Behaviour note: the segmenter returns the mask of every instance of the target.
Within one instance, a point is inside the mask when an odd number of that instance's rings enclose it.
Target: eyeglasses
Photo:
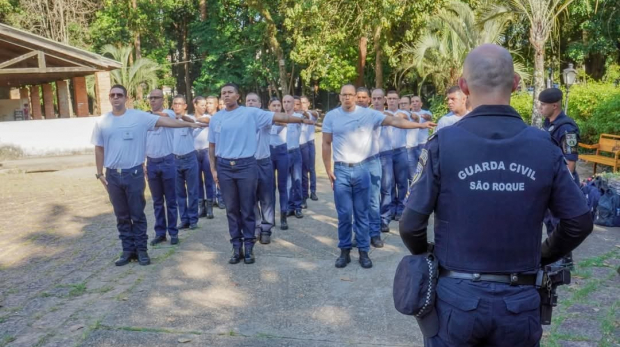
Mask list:
[[[150,96],[149,95],[148,100],[154,100],[161,99],[164,97],[158,96]]]
[[[120,93],[111,93],[110,92],[109,97],[114,99],[115,98],[124,98],[125,96],[124,94]]]

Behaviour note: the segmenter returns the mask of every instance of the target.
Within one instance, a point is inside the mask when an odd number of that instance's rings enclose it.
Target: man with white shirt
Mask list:
[[[408,121],[398,117],[387,117],[384,113],[367,108],[356,106],[356,88],[349,84],[342,87],[340,93],[340,101],[342,106],[331,111],[325,116],[322,129],[323,135],[322,153],[325,169],[334,190],[334,199],[338,216],[338,236],[341,253],[334,265],[338,268],[343,268],[351,261],[350,256],[352,233],[352,229],[355,230],[360,258],[360,265],[364,268],[372,268],[372,262],[368,256],[369,246],[369,230],[368,211],[370,188],[370,173],[365,162],[368,158],[372,158],[374,131],[377,127],[384,125],[402,128],[414,128],[427,127],[433,125],[432,123],[421,124]],[[332,171],[332,155],[334,163],[334,168]],[[355,228],[351,227],[354,219]]]
[[[409,183],[413,178],[415,165],[417,164],[417,157],[416,153],[418,148],[418,137],[419,129],[408,129],[406,135],[406,143],[408,171],[408,179]],[[409,120],[413,121],[420,122],[420,117],[417,113],[411,112],[411,99],[406,96],[402,96],[398,107],[402,110],[406,110],[409,116]]]
[[[407,129],[392,129],[392,155],[394,178],[392,189],[392,201],[390,211],[392,219],[398,221],[404,208],[404,199],[406,195],[408,186],[407,184],[408,174],[408,161],[406,145],[407,143]],[[400,98],[397,91],[391,90],[386,94],[387,108],[386,112],[392,116],[408,120],[410,116],[404,111],[399,109]]]
[[[167,241],[166,234],[170,235],[170,241],[172,245],[178,244],[177,212],[176,189],[176,169],[172,152],[173,145],[174,129],[162,127],[158,127],[147,132],[146,144],[147,170],[147,179],[153,202],[153,207],[155,218],[155,237],[151,242],[152,246]],[[151,108],[149,113],[163,117],[175,119],[174,111],[163,108],[163,92],[159,89],[154,89],[148,97]]]
[[[186,122],[179,122],[168,117],[151,114],[137,110],[126,109],[127,91],[123,85],[115,85],[110,89],[109,98],[113,110],[97,119],[92,134],[91,143],[95,145],[96,177],[103,185],[107,191],[113,207],[123,251],[119,259],[115,263],[116,267],[128,264],[132,259],[137,259],[140,265],[147,265],[151,263],[147,251],[147,222],[144,210],[146,202],[144,197],[145,181],[143,165],[146,156],[147,132],[158,127],[169,127],[173,128],[188,127],[197,128],[205,125]],[[103,170],[104,166],[106,171],[104,176]]]
[[[461,90],[459,86],[454,86],[447,90],[447,100],[448,108],[450,112],[442,117],[438,122],[437,126],[436,131],[438,131],[442,128],[452,125],[459,121],[468,113],[467,106],[467,97]]]
[[[270,140],[272,124],[268,124],[257,131],[257,148],[255,156],[257,162],[258,172],[258,177],[255,208],[256,224],[256,236],[261,244],[269,244],[272,232],[272,229],[275,224],[275,192],[274,171],[270,153]],[[246,95],[246,107],[261,108],[262,104],[258,94],[251,92]]]
[[[306,204],[306,200],[309,198],[314,201],[318,200],[316,193],[316,182],[315,159],[316,155],[315,142],[315,125],[310,125],[302,124],[301,129],[300,147],[302,154],[302,194],[304,206]],[[300,98],[301,104],[301,113],[307,118],[315,122],[318,120],[318,113],[315,111],[309,111],[310,101],[305,95]]]
[[[418,160],[422,150],[426,143],[429,135],[429,129],[417,129],[417,145],[414,152],[408,152],[409,160],[409,168],[410,182],[415,174],[416,169]],[[432,114],[430,111],[422,109],[423,104],[420,96],[411,96],[411,110],[412,114],[416,114],[419,118],[419,122],[422,123],[432,120]]]
[[[208,139],[208,129],[194,129],[194,147],[197,153],[198,167],[199,168],[198,177],[199,196],[198,203],[198,218],[206,217],[208,219],[213,219],[213,205],[215,190],[215,186],[210,168],[210,163],[208,153],[209,144]],[[207,99],[201,96],[196,96],[193,101],[195,112],[193,118],[198,122],[208,123],[211,117],[214,113],[207,112]]]
[[[177,201],[180,221],[178,229],[196,229],[198,221],[198,201],[199,195],[198,178],[199,172],[197,155],[194,145],[194,135],[192,130],[187,128],[175,129],[173,141],[173,153],[175,157],[175,164],[177,171],[176,183]],[[194,123],[194,119],[190,117],[186,114],[187,104],[184,95],[176,95],[173,100],[173,110],[178,121]]]
[[[287,183],[289,198],[288,216],[294,216],[297,218],[303,218],[302,207],[303,202],[301,189],[302,171],[302,157],[300,148],[301,124],[287,124],[287,147],[289,158],[289,175]],[[303,116],[295,111],[296,98],[290,95],[283,96],[283,107],[286,114],[294,117],[303,118]]]

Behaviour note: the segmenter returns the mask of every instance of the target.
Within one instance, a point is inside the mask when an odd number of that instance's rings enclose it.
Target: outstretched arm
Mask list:
[[[312,120],[297,117],[283,113],[278,112],[274,114],[273,121],[274,123],[278,122],[283,123],[300,123],[309,124],[313,124],[316,122],[310,121]]]
[[[438,124],[431,122],[419,123],[406,120],[399,117],[385,117],[385,118],[381,125],[384,126],[392,126],[397,128],[406,129],[426,129],[431,128],[436,126]]]
[[[191,123],[187,121],[179,122],[178,120],[170,118],[164,117],[160,117],[157,121],[157,122],[155,126],[159,127],[180,128],[187,127],[196,128],[205,127],[208,125],[204,123],[195,123],[190,117]]]

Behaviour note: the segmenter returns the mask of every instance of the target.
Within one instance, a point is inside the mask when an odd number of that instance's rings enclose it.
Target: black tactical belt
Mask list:
[[[442,268],[440,271],[439,277],[445,277],[469,280],[476,282],[481,281],[504,283],[512,285],[535,285],[536,279],[536,274],[530,274],[526,275],[517,273],[513,274],[490,274],[470,273],[447,270]]]

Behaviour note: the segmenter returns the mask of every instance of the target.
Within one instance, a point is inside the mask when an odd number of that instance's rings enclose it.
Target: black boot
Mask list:
[[[213,201],[211,200],[206,200],[205,206],[206,212],[206,218],[208,219],[212,219],[214,218],[213,209]]]
[[[198,204],[198,217],[201,218],[206,217],[205,202],[205,200],[199,199]]]
[[[360,265],[364,268],[371,268],[372,266],[372,262],[368,255],[368,252],[363,251],[359,251],[359,261]]]
[[[248,247],[246,244],[246,247],[244,257],[244,263],[247,264],[251,264],[255,263],[255,258],[253,254],[253,246]]]
[[[308,205],[307,207],[307,200],[305,199],[303,199],[303,201],[301,205],[301,209],[307,209]]]
[[[148,251],[138,251],[138,261],[140,265],[148,265],[151,263],[150,258],[147,252]]]
[[[123,251],[121,255],[118,260],[115,261],[115,265],[118,266],[123,266],[131,262],[131,260],[136,258],[136,256],[134,252],[128,251]]]
[[[315,192],[312,192],[310,196],[311,200],[316,201],[318,200],[318,197]]]
[[[371,245],[376,248],[380,248],[384,247],[384,243],[380,236],[375,236],[371,238]]]
[[[286,214],[282,214],[281,217],[281,222],[280,229],[282,230],[286,230],[288,229],[287,218]]]
[[[343,268],[347,266],[347,264],[351,262],[350,253],[350,249],[341,249],[341,254],[337,259],[335,265],[336,268]]]
[[[238,248],[233,248],[233,252],[231,257],[229,261],[229,264],[235,264],[239,263],[244,256],[243,249],[244,248],[240,247]]]

